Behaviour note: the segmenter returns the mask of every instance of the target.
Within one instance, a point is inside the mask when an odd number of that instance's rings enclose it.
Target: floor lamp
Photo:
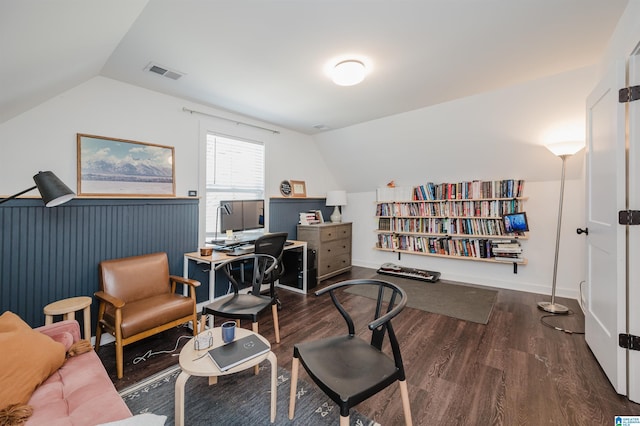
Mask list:
[[[42,171],[32,177],[37,184],[7,198],[0,199],[0,204],[4,203],[30,191],[37,188],[41,195],[43,201],[46,207],[54,207],[67,202],[75,197],[75,193],[68,187],[51,171]]]
[[[581,149],[584,143],[578,142],[563,142],[546,146],[551,152],[562,159],[562,168],[560,194],[559,202],[557,226],[555,252],[553,275],[551,301],[549,302],[538,302],[538,308],[547,312],[554,314],[568,314],[569,310],[566,306],[555,302],[555,298],[557,275],[558,260],[560,239],[562,218],[562,214],[564,190],[565,176],[566,160]]]

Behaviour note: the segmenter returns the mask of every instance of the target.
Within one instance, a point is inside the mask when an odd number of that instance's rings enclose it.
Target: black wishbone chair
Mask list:
[[[403,310],[407,302],[407,296],[403,289],[386,281],[370,279],[339,282],[316,292],[317,297],[328,292],[334,304],[345,320],[348,328],[348,334],[319,340],[295,344],[292,365],[289,418],[294,418],[299,363],[301,363],[311,378],[340,408],[340,426],[348,426],[350,409],[397,381],[399,382],[405,420],[405,425],[412,425],[412,421],[405,374],[399,345],[390,321]],[[371,341],[367,342],[355,336],[355,327],[352,319],[338,300],[336,290],[357,285],[373,285],[378,287],[378,294],[373,321],[367,325],[372,332]],[[385,335],[388,335],[393,358],[381,352]]]
[[[254,253],[246,255],[235,257],[220,264],[214,269],[224,271],[233,289],[233,294],[222,298],[207,305],[203,309],[202,313],[237,320],[251,320],[253,332],[258,333],[258,316],[268,308],[272,308],[276,342],[280,341],[275,289],[273,281],[269,282],[269,295],[260,295],[261,288],[277,265],[277,259],[271,255]],[[251,288],[249,294],[243,294],[240,290],[247,287]],[[251,280],[241,279],[245,275],[249,275]]]

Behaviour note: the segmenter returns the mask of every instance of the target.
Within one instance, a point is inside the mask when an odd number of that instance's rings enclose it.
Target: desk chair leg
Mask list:
[[[280,343],[279,323],[277,305],[275,304],[273,305],[272,306],[272,311],[274,326],[275,335],[276,343]]]
[[[345,417],[344,416],[340,416],[340,420],[339,425],[342,426],[349,426],[350,422],[350,420],[349,416]]]
[[[412,426],[412,418],[409,401],[407,385],[406,381],[399,381],[401,395],[404,415],[405,417],[405,426]]]
[[[294,357],[292,361],[291,383],[290,388],[289,414],[289,418],[291,421],[294,417],[296,398],[298,377],[299,359]]]

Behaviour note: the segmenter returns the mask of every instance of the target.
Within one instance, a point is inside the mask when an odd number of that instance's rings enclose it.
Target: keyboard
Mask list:
[[[255,251],[255,245],[253,244],[246,244],[238,246],[237,246],[232,249],[231,250],[226,252],[227,255],[232,256],[239,256],[252,253]]]

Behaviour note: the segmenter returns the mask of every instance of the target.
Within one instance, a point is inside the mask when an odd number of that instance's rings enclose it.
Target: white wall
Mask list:
[[[176,196],[187,196],[187,191],[193,189],[203,195],[204,173],[201,164],[204,136],[208,130],[264,142],[266,150],[266,197],[279,196],[279,182],[285,179],[305,180],[308,196],[324,196],[327,190],[336,187],[335,179],[329,171],[312,139],[308,136],[186,101],[102,77],[96,77],[0,125],[0,194],[10,195],[33,185],[32,176],[40,170],[51,170],[73,189],[77,189],[76,170],[76,132],[146,142],[175,147]],[[200,115],[185,113],[183,107],[279,130],[279,135]],[[35,190],[27,195],[38,195]]]
[[[344,209],[343,220],[354,222],[353,264],[377,268],[385,262],[438,271],[446,279],[547,294],[551,292],[561,168],[561,161],[543,147],[557,134],[569,130],[575,138],[584,140],[585,100],[596,81],[596,66],[557,75],[515,86],[314,136],[325,158],[331,158],[331,167],[342,187],[349,191],[349,203]],[[530,238],[522,243],[529,264],[520,266],[516,275],[511,265],[402,254],[401,260],[393,253],[375,251],[375,189],[392,180],[399,186],[412,186],[428,182],[453,182],[477,179],[497,180],[506,178],[526,179],[525,196],[529,197],[525,205],[531,227]],[[579,227],[584,227],[584,154],[581,152],[567,161],[567,177],[557,283],[557,295],[578,298],[579,284],[584,278],[585,240],[574,232]]]

